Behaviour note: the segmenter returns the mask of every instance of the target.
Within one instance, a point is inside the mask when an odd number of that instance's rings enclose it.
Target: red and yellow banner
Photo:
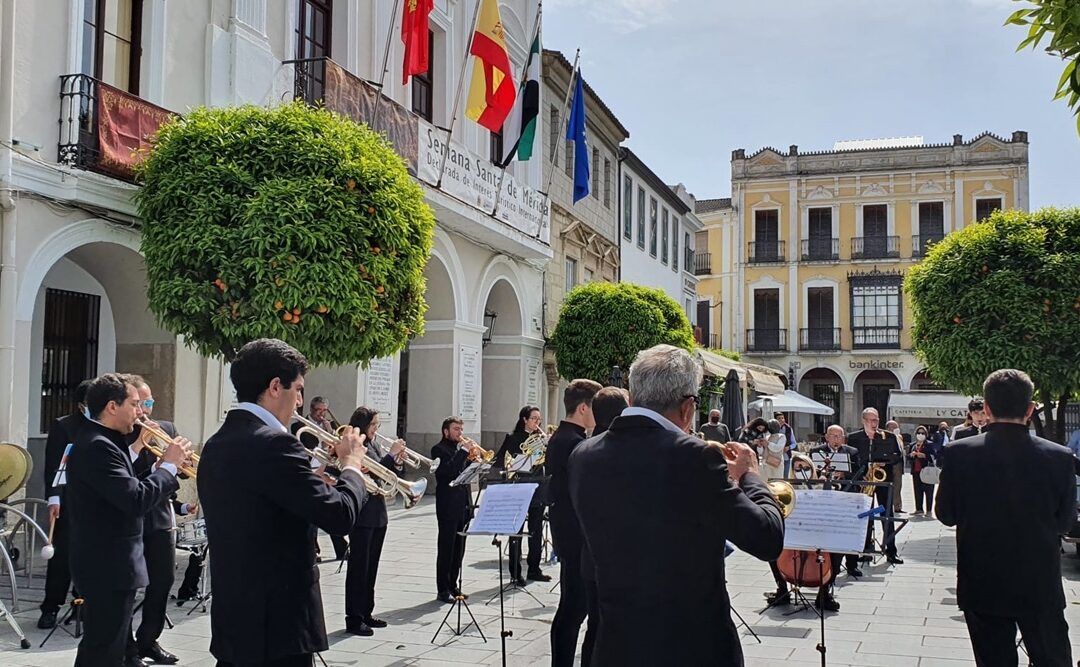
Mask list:
[[[466,116],[494,132],[499,132],[513,107],[517,93],[507,49],[497,0],[482,0],[477,21],[470,53],[476,57],[466,109]]]
[[[134,176],[133,168],[142,158],[142,153],[149,148],[150,140],[161,126],[176,114],[108,85],[98,82],[97,88],[98,140],[99,155],[98,167],[121,178],[130,179]]]

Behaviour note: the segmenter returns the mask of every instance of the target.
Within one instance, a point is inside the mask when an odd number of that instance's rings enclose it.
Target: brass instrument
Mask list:
[[[394,472],[379,463],[368,450],[363,468],[378,480],[372,480],[367,475],[362,476],[365,486],[369,493],[376,494],[391,499],[397,494],[401,494],[406,510],[417,504],[426,492],[427,480],[423,479],[411,482],[400,479]],[[342,440],[340,435],[327,432],[310,420],[299,415],[294,416],[303,425],[295,434],[299,438],[304,432],[316,437],[320,445],[311,450],[311,454],[324,465],[334,465],[333,456],[323,445],[335,446]]]
[[[537,431],[529,436],[521,445],[521,454],[527,458],[533,458],[533,466],[542,466],[546,459],[546,449],[548,437],[543,431]],[[504,463],[503,467],[508,471],[506,475],[508,479],[513,477],[519,471],[509,470],[515,458],[508,451],[504,457]]]
[[[422,464],[428,468],[430,473],[434,473],[440,464],[440,459],[432,459],[424,456],[406,446],[404,453],[404,464],[411,468],[416,469]],[[396,441],[376,431],[375,435],[376,440],[381,439],[391,445]]]
[[[870,482],[884,482],[886,479],[886,472],[882,463],[870,463],[865,477],[863,481]],[[868,496],[873,497],[878,487],[871,485],[864,485],[863,493]]]
[[[144,445],[151,454],[159,460],[163,458],[165,449],[170,445],[174,443],[174,439],[162,430],[149,424],[146,420],[142,419],[137,421],[141,428],[148,432],[151,437],[146,441]],[[199,456],[194,453],[189,453],[189,459],[192,465],[183,465],[178,468],[179,472],[192,479],[196,479]]]
[[[489,463],[495,458],[495,452],[490,450],[483,449],[480,445],[470,438],[466,436],[462,436],[459,445],[468,449],[468,460],[472,462],[481,461],[485,463]]]
[[[785,519],[789,517],[796,505],[796,499],[794,487],[788,482],[784,480],[769,480],[767,485],[778,505],[782,515]],[[736,455],[733,449],[726,443],[721,443],[714,441],[706,441],[707,445],[718,447],[721,451],[728,463],[736,461]]]
[[[556,426],[552,424],[548,424],[547,426],[546,424],[546,431],[549,436],[554,434],[556,430]]]

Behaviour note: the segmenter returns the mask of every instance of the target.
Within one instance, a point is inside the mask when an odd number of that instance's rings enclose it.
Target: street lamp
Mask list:
[[[484,315],[484,322],[485,330],[482,336],[482,346],[486,348],[490,343],[492,339],[492,334],[497,316],[497,312],[489,310],[485,310]]]
[[[802,365],[800,361],[793,361],[789,363],[788,376],[788,388],[796,392],[795,382],[796,372],[800,369]]]
[[[621,369],[618,365],[614,365],[611,370],[608,380],[608,386],[613,386],[622,387],[623,379],[623,374]]]

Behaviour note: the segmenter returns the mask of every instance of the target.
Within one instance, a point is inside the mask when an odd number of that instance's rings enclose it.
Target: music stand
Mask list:
[[[471,625],[475,625],[482,640],[486,643],[486,637],[466,601],[462,590],[463,582],[463,568],[459,570],[458,589],[454,602],[450,607],[438,627],[431,641],[433,644],[444,626],[452,630],[453,637],[463,636]],[[455,487],[465,484],[470,485],[490,469],[491,465],[478,460],[466,467],[448,486]],[[471,620],[463,628],[461,610],[463,606]],[[450,615],[457,610],[457,620],[456,627],[451,627],[448,622]],[[471,514],[476,505],[470,488],[469,501]],[[469,535],[467,530],[458,534],[465,538]]]

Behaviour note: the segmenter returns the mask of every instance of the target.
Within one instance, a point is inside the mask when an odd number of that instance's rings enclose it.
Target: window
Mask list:
[[[503,138],[503,131],[501,128],[499,132],[489,132],[489,144],[490,160],[493,164],[501,166],[504,157]]]
[[[610,208],[611,206],[611,178],[612,176],[610,159],[605,157],[604,162],[604,193],[603,202],[605,207]]]
[[[593,281],[593,272],[588,269],[584,269],[584,283],[588,283]]]
[[[901,296],[901,277],[897,275],[882,274],[878,275],[852,276],[850,279],[853,344],[854,348],[898,348],[900,343],[900,331],[902,323]]]
[[[73,413],[76,406],[74,392],[80,381],[97,376],[97,365],[100,310],[100,296],[54,289],[47,289],[45,303],[40,423],[41,432],[47,432],[54,419]]]
[[[834,350],[839,349],[839,332],[834,326],[834,289],[830,287],[809,287],[807,291],[807,329],[801,335],[800,348],[807,350]]]
[[[779,211],[775,209],[755,211],[754,240],[751,245],[750,262],[770,262],[779,261],[782,255],[779,237]]]
[[[82,58],[82,72],[108,84],[132,94],[138,94],[141,48],[142,0],[84,0]]]
[[[821,208],[809,208],[808,213],[808,237],[805,242],[804,259],[809,260],[824,260],[835,259],[833,244],[832,209],[827,207]]]
[[[641,249],[645,249],[645,192],[643,188],[639,186],[637,192],[637,209],[638,213],[637,228],[637,246]]]
[[[990,216],[993,211],[1002,209],[1002,198],[981,198],[976,200],[975,205],[976,212],[975,217],[976,222],[984,220]]]
[[[577,260],[572,258],[567,257],[565,261],[565,290],[568,294],[577,284]]]
[[[887,215],[888,209],[887,205],[882,204],[880,205],[869,205],[863,206],[863,235],[866,237],[884,237],[888,235],[888,228]]]
[[[549,112],[550,133],[549,134],[549,146],[550,160],[554,163],[558,139],[560,137],[559,126],[559,111],[557,107],[552,105]]]
[[[436,53],[434,47],[434,32],[428,31],[429,66],[427,72],[412,76],[412,111],[429,122],[433,122],[433,73],[436,68]]]
[[[657,257],[658,230],[658,201],[654,198],[650,197],[649,220],[649,252],[652,257]]]
[[[565,173],[572,178],[574,171],[574,159],[575,143],[570,140],[565,140],[565,146],[564,169]],[[560,136],[563,136],[560,132]]]
[[[690,240],[690,233],[687,232],[683,234],[684,240],[684,266],[689,270],[694,264],[694,249],[691,245]],[[707,248],[707,243],[702,246]]]
[[[622,197],[623,215],[623,237],[628,240],[632,239],[633,233],[633,217],[632,213],[633,207],[633,182],[629,175],[624,176]]]
[[[918,208],[918,234],[913,241],[913,254],[917,257],[925,256],[929,246],[944,238],[944,202],[921,202]]]
[[[668,261],[669,227],[669,212],[665,207],[662,211],[662,225],[661,248],[661,260],[662,264],[667,265]]]
[[[748,334],[747,342],[749,350],[764,351],[775,351],[783,349],[779,317],[780,310],[779,301],[779,289],[756,289],[754,293],[754,305],[753,328]]]
[[[679,228],[678,224],[673,224],[672,243],[672,269],[677,272],[679,268]],[[692,267],[686,266],[688,270]]]
[[[863,233],[862,238],[853,238],[852,259],[885,258],[898,257],[898,239],[889,236],[888,227],[888,206],[884,204],[862,206],[863,220]]]
[[[599,199],[599,150],[595,148],[592,150],[591,173],[590,195],[595,199]]]

